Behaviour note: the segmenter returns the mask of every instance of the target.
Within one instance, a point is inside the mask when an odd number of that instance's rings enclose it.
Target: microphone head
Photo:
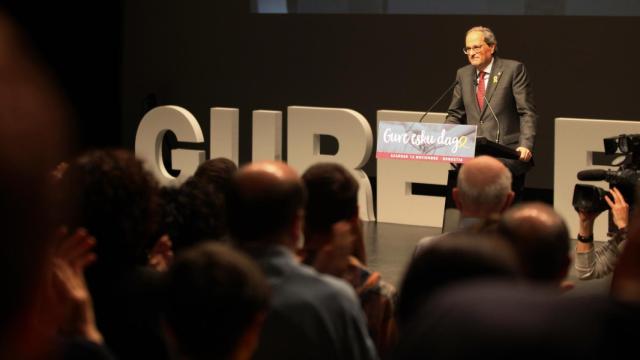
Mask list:
[[[590,170],[584,170],[577,173],[577,177],[579,180],[586,181],[601,181],[606,179],[607,177],[608,172],[607,170],[597,169],[594,169]]]

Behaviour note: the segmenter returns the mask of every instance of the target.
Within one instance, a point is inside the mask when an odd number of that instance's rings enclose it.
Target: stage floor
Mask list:
[[[371,222],[364,222],[364,235],[369,267],[380,272],[385,280],[398,287],[403,278],[404,272],[412,256],[416,243],[423,237],[436,235],[441,232],[440,228]],[[572,263],[568,279],[575,283],[575,287],[569,294],[600,293],[606,293],[609,287],[610,276],[603,279],[584,281],[578,280]],[[575,240],[572,240],[572,249],[575,248]]]

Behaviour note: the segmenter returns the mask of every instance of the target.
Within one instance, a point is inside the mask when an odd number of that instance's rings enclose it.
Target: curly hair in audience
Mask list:
[[[99,258],[98,263],[122,266],[140,264],[146,261],[146,249],[157,239],[152,238],[156,230],[159,213],[158,185],[151,173],[144,169],[141,161],[137,159],[133,153],[125,150],[96,150],[85,153],[71,163],[63,179],[63,184],[70,193],[70,197],[77,210],[74,215],[66,224],[71,227],[83,226],[97,239],[96,252]]]
[[[177,252],[203,240],[218,240],[227,233],[226,216],[224,205],[224,194],[220,192],[216,186],[200,178],[191,177],[178,188],[164,188],[160,191],[163,202],[162,229],[169,236],[173,243],[173,249]]]

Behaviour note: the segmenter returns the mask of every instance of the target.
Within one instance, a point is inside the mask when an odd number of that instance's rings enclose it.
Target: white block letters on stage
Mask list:
[[[301,173],[316,162],[329,161],[340,163],[352,171],[361,185],[359,197],[360,217],[367,221],[375,220],[371,183],[362,168],[369,160],[373,151],[373,138],[371,126],[365,117],[351,109],[291,106],[287,110],[287,162]],[[160,106],[148,112],[142,119],[137,130],[135,144],[136,153],[162,184],[179,184],[193,174],[198,165],[205,160],[205,139],[199,123],[189,111],[177,106]],[[381,222],[440,227],[443,219],[444,196],[412,195],[411,183],[446,185],[449,164],[441,163],[379,158],[377,162],[377,220]],[[573,233],[577,233],[577,216],[571,205],[573,186],[578,182],[576,175],[578,171],[604,167],[593,165],[591,153],[603,151],[603,138],[626,133],[640,133],[640,123],[631,121],[598,120],[557,118],[555,129],[554,184],[554,206],[566,219]],[[283,117],[280,111],[255,110],[253,114],[252,160],[283,160],[282,145]],[[239,110],[232,108],[212,108],[210,112],[210,129],[209,140],[210,158],[225,156],[238,164],[239,132]],[[171,149],[172,169],[181,171],[176,178],[167,171],[162,160],[162,140],[167,131],[173,132],[180,143],[192,143],[203,149]],[[402,111],[378,110],[377,121],[393,121],[410,122],[417,121],[424,113]],[[331,136],[337,140],[339,150],[334,154],[321,154],[320,149],[320,136]],[[606,216],[598,217],[595,234],[597,239],[604,239],[606,231]],[[423,121],[442,124],[446,113],[430,113]],[[591,184],[606,188],[608,184],[602,182]]]

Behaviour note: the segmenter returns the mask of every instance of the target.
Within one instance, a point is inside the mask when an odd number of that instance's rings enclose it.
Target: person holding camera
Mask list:
[[[627,238],[627,227],[629,220],[629,206],[619,190],[615,187],[609,190],[611,198],[604,196],[605,201],[607,202],[611,210],[613,221],[617,228],[617,230],[610,239],[601,246],[596,249],[593,242],[593,233],[594,221],[601,212],[588,212],[583,210],[577,209],[580,220],[580,227],[577,239],[575,262],[575,269],[577,270],[579,279],[584,280],[601,278],[613,272],[624,243]]]

